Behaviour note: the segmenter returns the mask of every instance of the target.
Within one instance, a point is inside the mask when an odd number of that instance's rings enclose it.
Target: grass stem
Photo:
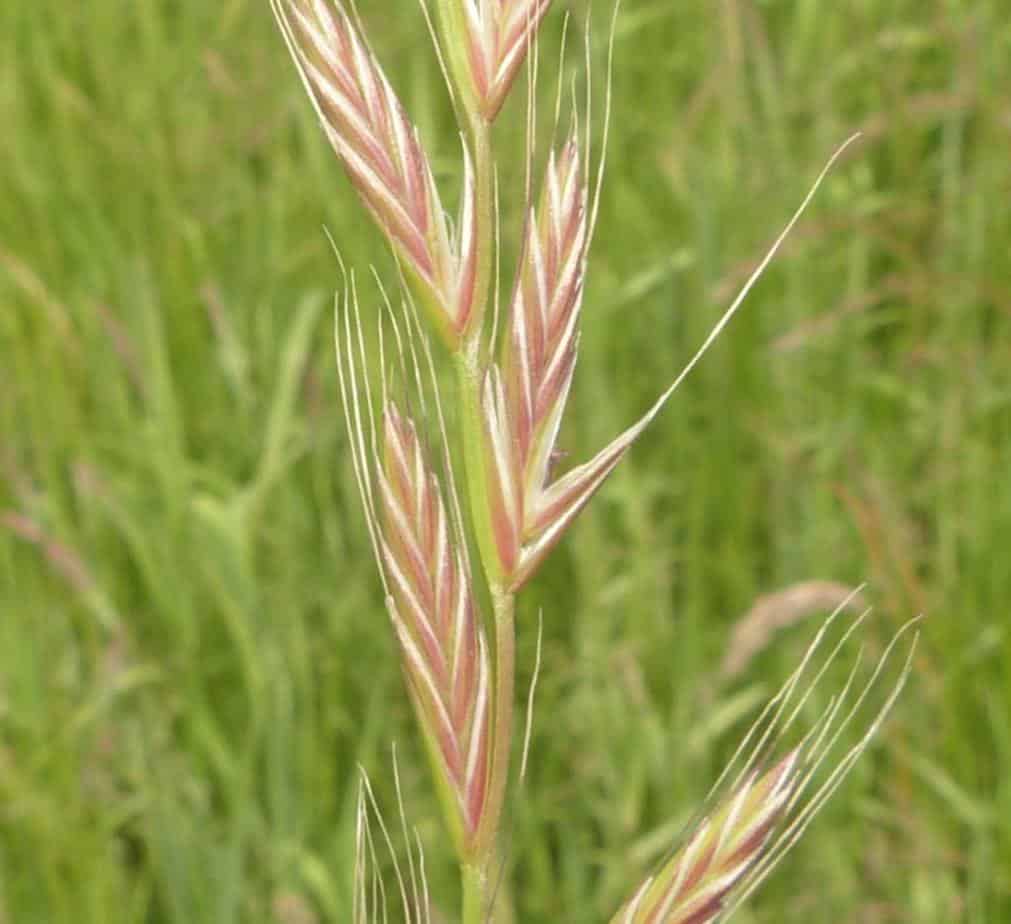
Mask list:
[[[476,863],[463,864],[461,869],[462,881],[462,901],[461,924],[483,924],[483,913],[486,900],[486,885],[487,881],[484,864]]]
[[[515,640],[514,611],[515,595],[499,587],[492,586],[495,629],[495,672],[494,733],[487,805],[477,839],[478,850],[484,856],[493,856],[507,787],[512,738],[515,672]]]

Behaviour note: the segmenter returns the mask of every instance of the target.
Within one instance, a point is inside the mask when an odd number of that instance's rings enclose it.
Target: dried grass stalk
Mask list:
[[[841,606],[848,611],[861,611],[865,606],[862,595],[846,585],[834,581],[810,580],[800,582],[774,592],[758,597],[753,606],[735,623],[717,676],[723,682],[733,680],[746,669],[754,657],[768,645],[776,633],[820,611],[833,611]]]

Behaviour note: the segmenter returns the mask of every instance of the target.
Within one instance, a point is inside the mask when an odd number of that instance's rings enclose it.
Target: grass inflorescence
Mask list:
[[[834,145],[858,128],[865,140],[832,176],[745,309],[525,589],[516,662],[521,702],[533,666],[537,610],[544,610],[544,644],[526,785],[509,815],[513,905],[524,922],[609,918],[636,882],[687,841],[680,834],[754,712],[800,657],[811,631],[810,612],[777,617],[778,636],[738,670],[719,676],[734,622],[762,596],[813,579],[861,582],[878,615],[865,630],[872,658],[906,614],[929,611],[908,700],[787,863],[738,914],[740,920],[998,921],[1009,914],[1007,682],[1009,573],[1002,558],[1010,518],[1007,324],[1007,31],[995,4],[842,8],[628,3],[618,24],[610,154],[584,299],[579,365],[551,473],[564,473],[642,413],[740,287]],[[358,763],[369,768],[380,804],[396,805],[387,742],[399,741],[404,802],[423,839],[432,903],[450,917],[453,882],[438,846],[438,811],[380,593],[340,412],[328,307],[335,269],[325,225],[349,264],[395,273],[295,81],[270,16],[256,4],[89,4],[86,12],[42,0],[5,4],[0,15],[0,109],[7,125],[0,213],[0,523],[0,913],[12,921],[347,921],[352,912]],[[427,148],[455,243],[461,227],[460,140],[417,9],[378,1],[360,10],[376,55]],[[499,117],[499,142],[520,153],[500,173],[522,183],[523,69]],[[542,80],[552,81],[561,17],[548,14],[540,28]],[[503,206],[502,228],[522,226],[524,197]],[[814,720],[843,676],[821,689],[802,717]],[[521,238],[503,244],[502,275],[509,283]]]

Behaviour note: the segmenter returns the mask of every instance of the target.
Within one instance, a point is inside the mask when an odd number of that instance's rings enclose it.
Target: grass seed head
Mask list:
[[[533,43],[538,27],[551,5],[551,0],[462,0],[466,23],[467,61],[471,87],[482,115],[489,121],[493,121],[502,107],[517,73]]]
[[[378,478],[381,512],[380,542],[382,563],[389,591],[388,605],[403,655],[406,672],[426,739],[435,752],[447,787],[452,796],[461,846],[466,851],[477,831],[485,801],[490,738],[491,687],[488,651],[471,588],[466,562],[448,516],[437,479],[426,458],[413,421],[389,401],[383,411],[384,459]]]
[[[849,774],[889,714],[908,677],[918,636],[916,619],[899,628],[876,661],[866,664],[859,634],[869,611],[846,624],[841,616],[860,591],[853,591],[822,625],[789,678],[766,705],[709,794],[716,806],[689,833],[685,842],[655,874],[646,880],[613,918],[611,924],[697,924],[729,918],[776,867]],[[858,647],[841,685],[832,690],[827,706],[792,748],[767,771],[766,757],[804,720],[814,692],[825,683],[834,665],[854,646]],[[844,734],[857,729],[856,742],[845,745]],[[719,798],[725,782],[730,795]],[[898,655],[905,644],[905,657]]]
[[[700,822],[684,844],[654,877],[649,878],[613,920],[612,924],[704,924],[715,919],[724,908],[726,898],[747,876],[763,853],[775,827],[787,808],[798,765],[798,752],[794,750],[764,774],[752,772],[735,792],[721,804],[713,814]]]
[[[346,11],[327,0],[272,0],[273,11],[327,136],[361,198],[394,249],[410,285],[442,339],[453,349],[474,321],[475,238],[473,221],[475,188],[469,158],[465,168],[459,231],[454,240],[435,184],[429,161],[418,135],[377,60]]]
[[[551,474],[552,461],[577,357],[579,311],[585,274],[587,240],[587,189],[581,169],[578,145],[574,137],[550,157],[538,208],[529,210],[523,252],[510,306],[510,325],[500,365],[489,370],[483,394],[491,516],[501,567],[506,576],[528,578],[545,553],[538,541],[553,524],[537,519]],[[555,542],[563,530],[555,531]]]

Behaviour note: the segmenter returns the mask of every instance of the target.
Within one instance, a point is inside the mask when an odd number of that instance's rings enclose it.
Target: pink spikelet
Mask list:
[[[552,480],[551,463],[576,359],[579,311],[589,235],[585,186],[580,179],[576,145],[571,141],[549,164],[541,208],[530,221],[519,280],[515,291],[507,349],[503,359],[505,399],[498,399],[499,386],[484,388],[485,479],[489,484],[491,530],[495,537],[498,562],[510,589],[516,591],[533,575],[541,562],[723,331],[803,213],[835,161],[852,141],[852,137],[834,153],[793,215],[692,358],[644,415],[587,461]],[[495,369],[489,371],[489,382],[495,383]]]
[[[510,327],[501,362],[501,372],[493,366],[486,379],[483,400],[486,428],[492,526],[503,571],[523,582],[563,530],[552,530],[551,515],[557,523],[572,520],[548,491],[552,460],[576,362],[579,316],[585,275],[587,240],[587,190],[582,174],[577,142],[573,138],[550,157],[539,208],[530,210],[520,268],[510,307]]]
[[[357,192],[398,255],[405,274],[444,341],[454,348],[472,320],[476,253],[473,174],[468,157],[465,170],[461,215],[456,239],[452,239],[428,160],[417,133],[372,52],[345,11],[327,0],[271,0],[274,13],[325,131]]]
[[[487,646],[471,591],[467,567],[452,530],[437,479],[428,464],[413,422],[388,401],[383,412],[384,461],[377,477],[381,511],[379,535],[380,557],[389,592],[388,605],[401,648],[409,684],[428,742],[437,753],[448,785],[455,799],[465,847],[477,831],[485,801],[490,737],[490,670]]]
[[[719,806],[713,815],[702,820],[682,846],[656,875],[647,879],[612,920],[612,924],[706,924],[717,919],[731,894],[747,882],[769,844],[773,832],[788,810],[800,761],[798,751],[793,751],[766,773],[752,772],[737,790]]]
[[[488,121],[494,120],[502,106],[539,26],[551,4],[551,0],[464,0],[468,45],[468,61],[474,89],[482,112]]]
[[[576,359],[577,332],[586,261],[586,188],[582,181],[577,143],[571,139],[549,162],[539,212],[529,216],[521,274],[515,288],[510,311],[511,329],[502,365],[508,392],[508,408],[516,430],[517,450],[525,476],[525,493],[530,495],[543,486]]]

